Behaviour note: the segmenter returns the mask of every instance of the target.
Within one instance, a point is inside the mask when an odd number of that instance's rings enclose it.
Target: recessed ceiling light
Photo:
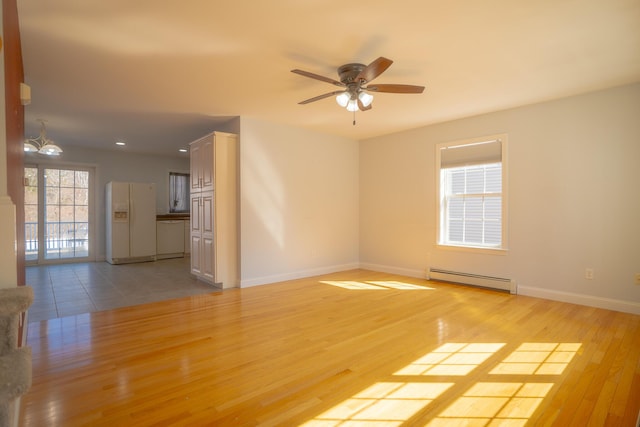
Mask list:
[[[185,148],[181,148],[180,147],[179,152],[185,153],[189,151]]]
[[[125,142],[121,141],[117,141],[115,144],[119,146],[124,146],[126,145]]]

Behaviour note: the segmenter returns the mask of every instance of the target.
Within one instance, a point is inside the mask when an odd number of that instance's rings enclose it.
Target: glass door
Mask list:
[[[26,166],[24,175],[25,177],[24,211],[25,209],[25,261],[28,263],[37,262],[38,258],[38,247],[39,249],[38,239],[38,168]]]
[[[77,260],[88,260],[90,254],[91,240],[90,217],[92,198],[90,192],[91,170],[78,168],[62,168],[39,165],[25,167],[25,222],[26,260],[32,263]]]

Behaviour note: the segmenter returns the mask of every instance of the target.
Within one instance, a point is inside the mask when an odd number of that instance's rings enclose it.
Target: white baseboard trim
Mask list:
[[[241,280],[239,287],[243,288],[327,274],[356,269],[362,269],[422,279],[426,279],[426,272],[422,270],[410,269],[370,263],[351,263],[341,265],[331,266],[261,277]],[[640,315],[640,303],[559,291],[522,285],[518,284],[516,294],[521,295],[599,308]]]
[[[392,274],[396,274],[410,277],[422,279],[426,279],[426,270],[421,270],[409,269],[396,267],[383,265],[368,263],[360,263],[359,268],[372,271],[388,273]]]
[[[240,287],[243,288],[279,282],[327,274],[356,269],[360,268],[359,263],[351,263],[349,264],[337,265],[297,271],[293,272],[273,275],[249,279],[242,279],[240,282]]]
[[[640,303],[626,301],[600,297],[565,292],[527,286],[523,286],[519,284],[517,290],[518,295],[528,296],[576,304],[622,312],[640,315]]]

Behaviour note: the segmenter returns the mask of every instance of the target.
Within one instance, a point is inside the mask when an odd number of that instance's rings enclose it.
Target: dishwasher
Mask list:
[[[185,253],[184,238],[185,229],[183,220],[161,220],[156,222],[157,228],[157,256],[156,254],[157,259],[177,258],[184,257]]]

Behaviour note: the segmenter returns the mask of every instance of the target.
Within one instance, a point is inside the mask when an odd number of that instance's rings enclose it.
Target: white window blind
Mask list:
[[[461,166],[468,166],[476,164],[481,164],[501,162],[502,158],[502,142],[499,140],[490,140],[488,141],[474,142],[466,144],[460,144],[446,145],[441,148],[440,163],[440,168],[447,168]]]

